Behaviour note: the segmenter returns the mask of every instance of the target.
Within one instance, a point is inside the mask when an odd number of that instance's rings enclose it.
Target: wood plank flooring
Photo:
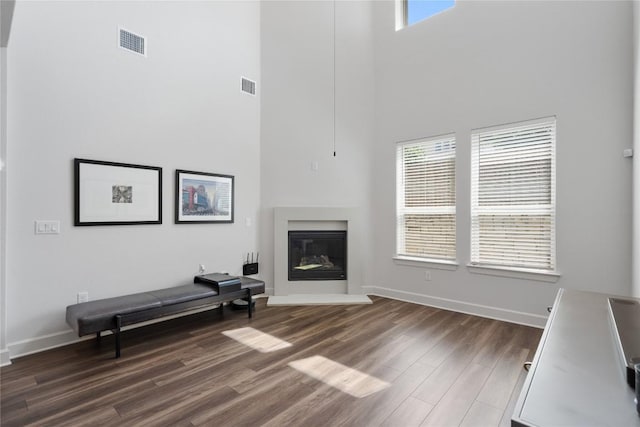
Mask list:
[[[124,332],[122,358],[113,359],[113,336],[104,336],[100,347],[93,339],[14,360],[13,364],[0,369],[1,426],[207,426],[212,425],[235,426],[507,426],[526,374],[521,364],[533,358],[542,330],[378,297],[372,297],[373,305],[282,307],[266,307],[266,299],[259,299],[254,319],[247,319],[245,313],[226,308],[223,320],[216,309]],[[246,337],[251,341],[242,343],[227,335]],[[286,343],[272,343],[271,336]]]

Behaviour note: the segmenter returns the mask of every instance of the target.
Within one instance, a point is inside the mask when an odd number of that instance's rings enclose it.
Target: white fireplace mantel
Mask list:
[[[330,294],[363,295],[360,253],[364,253],[361,247],[362,241],[358,209],[349,207],[276,207],[274,213],[274,295],[281,296],[308,294],[325,295]],[[289,230],[347,230],[347,280],[334,280],[288,281],[288,234]]]

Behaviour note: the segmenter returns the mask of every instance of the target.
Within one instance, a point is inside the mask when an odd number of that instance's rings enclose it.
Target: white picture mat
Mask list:
[[[158,170],[85,163],[80,163],[79,174],[79,215],[80,222],[106,222],[159,221],[159,187]],[[112,203],[112,189],[114,185],[132,186],[132,203]]]
[[[224,176],[216,176],[179,172],[179,187],[178,192],[179,198],[178,221],[185,221],[193,222],[204,221],[209,221],[213,220],[218,221],[232,221],[233,215],[233,182],[232,178]],[[209,183],[221,183],[219,184],[229,185],[228,198],[227,202],[229,207],[229,213],[225,215],[218,214],[214,215],[205,215],[199,216],[197,215],[183,214],[183,204],[182,193],[185,182],[190,180],[195,181],[201,181]]]

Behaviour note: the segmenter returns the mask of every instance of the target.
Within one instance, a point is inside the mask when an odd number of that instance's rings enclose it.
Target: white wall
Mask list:
[[[6,275],[6,201],[7,188],[6,169],[6,146],[7,128],[6,124],[7,120],[6,108],[7,76],[6,69],[7,47],[0,47],[0,366],[4,365],[9,363],[9,353],[7,347],[7,337]]]
[[[622,151],[632,143],[632,19],[630,2],[525,2],[459,1],[454,8],[396,33],[394,29],[394,3],[375,1],[375,87],[376,95],[374,179],[373,222],[375,249],[372,292],[523,322],[541,325],[559,287],[629,295],[631,288],[631,161],[622,157]],[[472,129],[554,115],[557,119],[557,265],[562,276],[556,284],[470,273],[466,266],[470,258],[470,133]],[[394,205],[395,141],[456,132],[457,142],[457,237],[459,266],[456,271],[432,270],[432,281],[425,281],[425,268],[399,265],[392,260],[395,244]]]
[[[208,270],[240,274],[243,254],[257,248],[257,223],[260,201],[259,99],[240,92],[240,76],[260,80],[260,2],[18,2],[15,9],[8,60],[8,154],[9,160],[7,267],[8,345],[13,356],[73,339],[65,322],[65,306],[76,302],[77,291],[87,290],[91,300],[189,283],[201,262]],[[73,227],[73,161],[75,157],[163,167],[163,225]],[[174,178],[175,168],[235,175],[235,224],[174,225]],[[117,48],[118,25],[149,38],[147,59]],[[35,219],[61,220],[61,235],[33,235]],[[247,228],[246,217],[254,224]]]
[[[634,151],[633,166],[633,252],[632,268],[633,270],[633,280],[632,295],[636,297],[640,297],[640,3],[636,0],[633,3],[633,62],[634,84],[633,125],[633,147]]]
[[[7,249],[6,342],[13,356],[75,339],[64,322],[64,307],[75,302],[77,291],[87,290],[93,299],[187,283],[201,262],[209,269],[240,273],[243,253],[261,248],[261,276],[270,288],[273,278],[273,208],[277,206],[353,206],[361,208],[366,238],[362,277],[370,292],[539,325],[559,286],[629,295],[631,291],[631,162],[621,156],[632,140],[632,4],[623,2],[458,2],[455,8],[400,32],[394,32],[393,1],[336,1],[335,99],[337,156],[333,158],[334,98],[333,1],[210,2],[17,2],[12,27],[11,46],[7,51],[7,148],[9,188],[6,193]],[[550,115],[558,117],[558,268],[562,275],[557,284],[468,273],[470,129]],[[458,136],[458,270],[432,269],[432,281],[424,281],[425,268],[394,264],[395,245],[395,141],[452,132]],[[73,227],[72,159],[78,157],[162,166],[164,178],[163,225],[104,227]],[[236,176],[236,223],[232,225],[173,225],[174,170],[179,168],[232,174]],[[116,48],[118,25],[149,37],[149,58],[143,59]],[[60,236],[34,236],[33,220],[58,219],[63,224]],[[253,98],[239,92],[240,74],[258,81],[258,97]]]
[[[15,0],[3,0],[0,4],[0,47],[7,47],[9,39],[13,12],[15,5]]]
[[[6,103],[7,99],[7,47],[9,40],[12,17],[15,4],[15,0],[0,1],[0,366],[11,363],[7,346],[6,289],[6,208],[7,181],[6,177],[7,117]]]
[[[369,203],[371,188],[371,150],[373,139],[373,64],[370,2],[335,2],[336,47],[335,51],[336,157],[333,156],[334,22],[334,1],[270,1],[262,3],[262,45],[261,166],[261,273],[269,289],[273,288],[274,207],[305,206],[360,207],[363,229],[369,229]],[[368,260],[371,244],[368,235],[361,257]],[[362,274],[365,284],[369,280],[370,272],[365,264]],[[317,162],[318,171],[312,170],[312,162]]]

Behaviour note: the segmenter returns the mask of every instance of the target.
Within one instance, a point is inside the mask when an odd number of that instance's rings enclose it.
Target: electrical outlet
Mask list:
[[[429,271],[425,271],[425,280],[427,281],[431,281],[431,272]]]
[[[89,300],[89,298],[88,291],[82,291],[77,293],[77,302],[80,303],[88,302]]]

